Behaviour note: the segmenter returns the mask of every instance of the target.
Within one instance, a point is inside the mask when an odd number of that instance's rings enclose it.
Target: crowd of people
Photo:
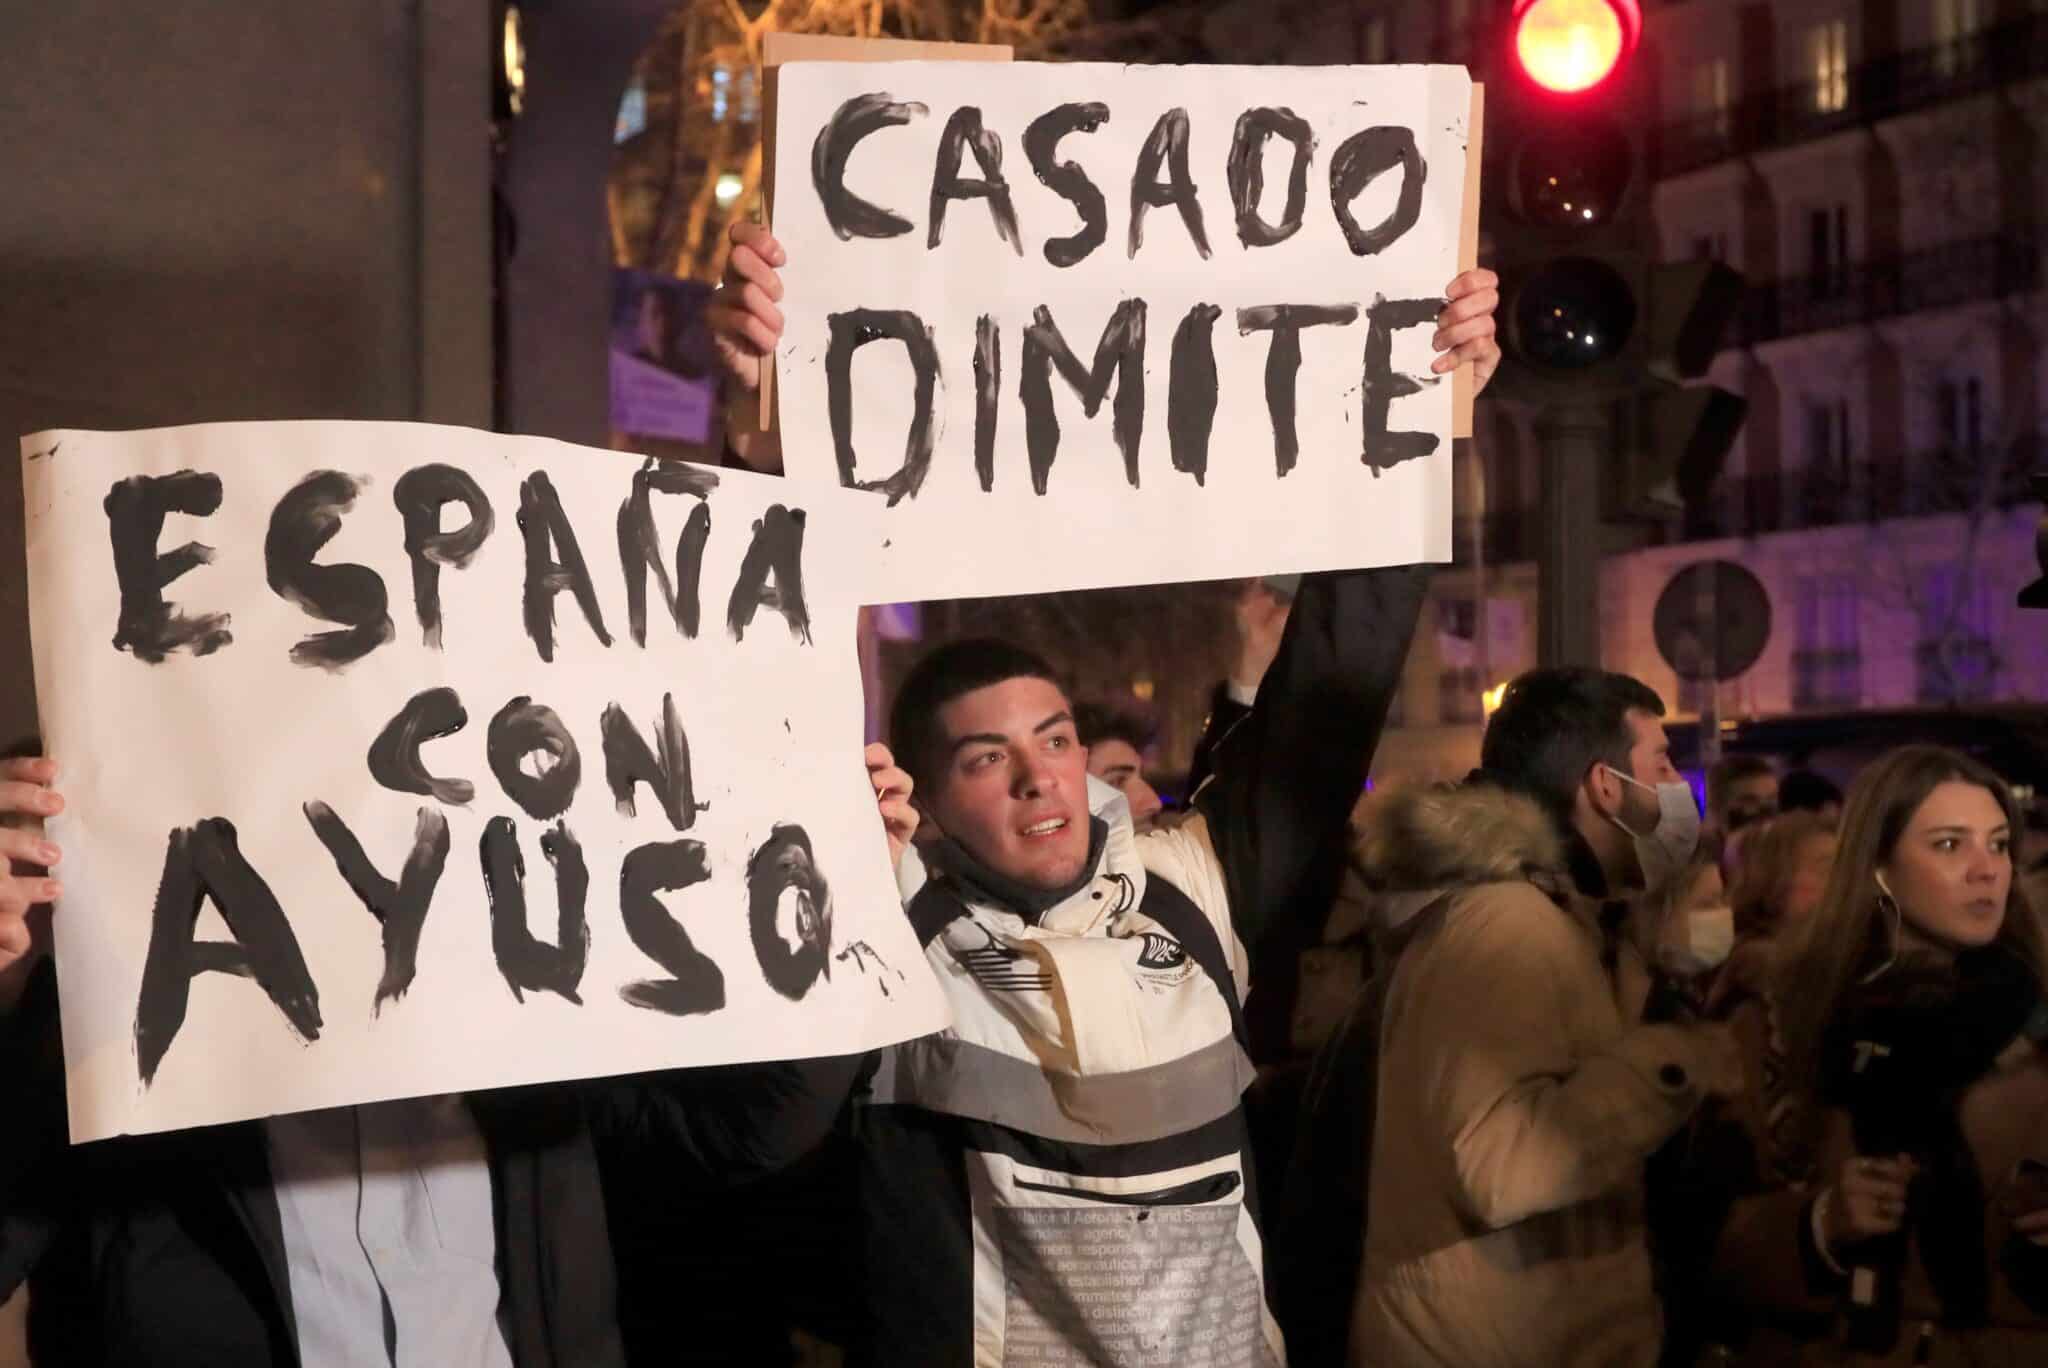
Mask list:
[[[997,640],[948,643],[912,669],[866,762],[908,920],[953,1011],[946,1031],[871,1053],[398,1102],[67,1148],[56,971],[41,949],[64,867],[34,821],[63,810],[53,761],[26,755],[0,771],[0,1259],[0,1298],[25,1282],[42,1364],[499,1365],[786,1363],[829,1343],[851,1362],[893,1365],[1362,1365],[2027,1364],[2048,1362],[2048,949],[2036,918],[2048,839],[1997,775],[1964,754],[1906,745],[1868,766],[1848,788],[1739,758],[1709,776],[1704,812],[1672,762],[1660,698],[1636,679],[1591,669],[1539,669],[1512,682],[1484,731],[1481,767],[1460,783],[1362,790],[1426,593],[1427,568],[1397,567],[1252,584],[1239,608],[1243,663],[1220,688],[1197,787],[1171,809],[1146,781],[1143,719],[1069,697],[1055,663]],[[782,248],[745,225],[711,318],[735,384],[752,387],[780,329]],[[1436,366],[1491,368],[1495,281],[1475,271],[1449,285]],[[745,434],[738,457],[773,467],[773,434]]]

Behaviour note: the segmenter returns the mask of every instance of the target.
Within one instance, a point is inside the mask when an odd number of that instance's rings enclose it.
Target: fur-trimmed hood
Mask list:
[[[1530,881],[1556,896],[1569,885],[1565,844],[1556,824],[1532,798],[1489,784],[1407,786],[1368,797],[1355,813],[1352,826],[1351,864],[1373,907],[1373,920],[1380,931],[1394,930],[1444,892],[1491,883]]]

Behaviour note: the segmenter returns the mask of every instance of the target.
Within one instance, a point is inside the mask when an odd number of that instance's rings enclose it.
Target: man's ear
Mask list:
[[[1619,813],[1622,796],[1620,792],[1621,782],[1608,768],[1604,762],[1594,761],[1588,767],[1581,781],[1580,790],[1597,816],[1610,817]]]

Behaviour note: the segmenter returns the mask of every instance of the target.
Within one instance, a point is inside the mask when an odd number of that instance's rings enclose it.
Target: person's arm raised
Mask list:
[[[787,262],[786,252],[764,225],[742,221],[729,230],[731,248],[722,284],[707,304],[706,317],[727,379],[725,412],[727,444],[750,469],[780,474],[783,467],[779,431],[763,431],[759,411],[761,377],[779,342],[785,321],[779,305],[784,293],[778,269]]]
[[[1430,568],[1415,566],[1305,576],[1251,715],[1216,743],[1215,778],[1195,799],[1207,817],[1228,885],[1233,921],[1248,946],[1278,923],[1312,942],[1335,892],[1341,870],[1344,826],[1362,788],[1401,675],[1429,579]],[[1439,375],[1469,363],[1483,388],[1500,360],[1494,325],[1499,279],[1484,269],[1464,272],[1447,286],[1434,344],[1442,350],[1431,366]]]

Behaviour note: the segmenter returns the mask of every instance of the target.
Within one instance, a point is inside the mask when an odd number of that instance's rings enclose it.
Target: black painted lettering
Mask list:
[[[1301,229],[1305,213],[1307,179],[1315,144],[1308,122],[1284,107],[1265,107],[1246,110],[1237,120],[1226,165],[1239,240],[1246,248],[1270,246],[1285,241]],[[1294,151],[1280,224],[1268,224],[1259,211],[1264,188],[1264,152],[1267,141],[1277,135],[1291,144]]]
[[[302,1040],[317,1041],[322,1023],[316,988],[292,929],[270,888],[239,850],[236,828],[223,818],[210,818],[170,833],[163,872],[152,914],[150,938],[142,972],[135,1026],[136,1057],[142,1082],[148,1086],[186,1018],[191,980],[209,970],[251,978],[281,1011]],[[235,939],[227,942],[196,941],[195,924],[203,903],[210,898]]]
[[[162,476],[133,476],[114,483],[104,501],[121,604],[112,645],[150,663],[161,663],[169,652],[186,649],[202,657],[231,642],[229,614],[215,613],[190,616],[174,610],[163,598],[163,588],[186,572],[213,559],[213,548],[192,541],[159,555],[158,543],[166,516],[173,512],[205,517],[219,510],[224,493],[218,475],[185,470]]]
[[[810,644],[808,608],[804,596],[802,568],[803,537],[807,516],[804,510],[771,505],[753,525],[753,538],[743,558],[728,605],[727,624],[735,641],[741,641],[758,608],[764,605],[782,614],[794,639]]]
[[[466,471],[444,464],[429,464],[407,471],[394,485],[394,501],[402,517],[406,550],[411,562],[416,614],[426,646],[442,648],[442,617],[439,590],[439,571],[441,567],[466,568],[495,527],[494,511],[482,489]],[[441,511],[450,502],[464,505],[469,519],[462,527],[445,532],[440,529]]]
[[[1149,208],[1175,205],[1200,258],[1207,259],[1210,255],[1201,207],[1189,170],[1188,153],[1189,119],[1185,108],[1173,108],[1162,114],[1140,151],[1132,184],[1127,256],[1134,257],[1142,244],[1144,215]],[[1164,183],[1158,179],[1163,162],[1168,178]]]
[[[507,796],[531,817],[545,822],[568,810],[580,780],[580,750],[555,711],[522,695],[509,701],[492,719],[487,732],[486,750],[488,763]],[[524,765],[529,757],[547,756],[530,770]]]
[[[915,497],[930,469],[934,443],[934,392],[941,374],[932,331],[911,311],[861,309],[827,315],[829,342],[826,357],[828,414],[842,486],[884,493],[891,508],[905,496]],[[854,353],[863,345],[888,337],[903,343],[913,368],[913,415],[907,434],[903,461],[896,471],[882,480],[861,480],[856,477],[857,458],[852,439],[852,364]]]
[[[394,638],[395,630],[388,612],[388,595],[382,579],[373,569],[357,564],[316,565],[314,555],[340,530],[341,514],[351,509],[361,489],[358,479],[336,471],[315,471],[302,479],[282,497],[273,511],[264,544],[266,579],[273,591],[318,619],[345,624],[345,630],[310,635],[291,647],[293,662],[337,671]]]
[[[929,207],[928,250],[940,246],[948,202],[978,198],[986,200],[998,237],[1009,243],[1019,257],[1023,249],[1009,187],[1001,172],[1002,152],[1000,137],[984,128],[980,109],[966,105],[955,110],[943,132],[937,152]],[[980,178],[964,178],[959,175],[963,153],[971,151],[982,173]]]
[[[748,865],[749,927],[756,956],[768,984],[787,999],[801,1000],[820,976],[828,978],[832,931],[832,908],[828,883],[816,866],[808,836],[801,826],[777,824],[762,847],[753,854]]]
[[[1380,253],[1411,229],[1419,220],[1427,170],[1411,130],[1397,126],[1379,126],[1354,134],[1338,147],[1330,162],[1331,203],[1349,248],[1359,257]],[[1383,223],[1367,230],[1358,223],[1352,207],[1359,195],[1378,177],[1399,165],[1403,180],[1394,209]]]
[[[431,796],[444,803],[457,806],[467,805],[475,795],[473,785],[466,780],[438,778],[427,770],[420,752],[425,741],[451,735],[466,725],[467,715],[454,688],[436,687],[415,694],[380,732],[371,745],[367,759],[370,775],[382,786],[397,791]]]
[[[688,934],[657,897],[658,892],[683,890],[710,877],[706,848],[700,841],[685,840],[642,846],[628,853],[622,864],[620,895],[621,918],[633,944],[670,974],[668,978],[636,981],[620,988],[621,998],[632,1005],[680,1017],[718,1011],[726,1005],[724,977],[715,962],[695,948]]]
[[[489,909],[494,960],[517,1001],[524,1002],[523,991],[551,991],[580,1006],[578,987],[588,960],[589,934],[585,910],[588,886],[587,868],[580,844],[564,823],[543,831],[540,840],[543,853],[555,870],[558,909],[557,940],[551,945],[535,939],[528,926],[524,886],[525,868],[514,820],[500,815],[487,821],[480,843],[480,856]]]
[[[719,484],[716,472],[707,468],[650,460],[634,475],[630,495],[621,505],[617,521],[617,539],[626,592],[630,635],[636,644],[645,646],[647,607],[646,573],[652,569],[669,612],[685,638],[695,639],[700,623],[699,587],[703,557],[710,530],[709,497]],[[660,553],[651,504],[652,492],[693,495],[698,501],[689,513],[675,550],[675,576],[672,583]]]
[[[1029,123],[1021,140],[1026,156],[1040,182],[1074,205],[1083,226],[1071,236],[1047,240],[1042,250],[1047,261],[1055,267],[1069,267],[1088,257],[1107,237],[1107,209],[1105,197],[1077,162],[1056,160],[1058,143],[1070,133],[1091,133],[1110,120],[1110,111],[1102,103],[1068,103],[1056,107]]]
[[[646,783],[654,792],[674,830],[688,831],[702,806],[695,801],[689,747],[672,695],[665,693],[656,747],[651,748],[622,708],[614,703],[605,709],[600,722],[607,783],[619,812],[628,817],[636,814],[634,790],[637,783]]]
[[[415,978],[418,946],[423,925],[451,846],[446,820],[432,807],[418,808],[413,843],[395,884],[376,869],[349,828],[327,804],[311,800],[302,809],[314,831],[334,860],[341,876],[381,926],[385,965],[373,1002],[373,1016],[387,999],[402,998]]]
[[[1240,309],[1237,322],[1241,336],[1257,331],[1272,332],[1265,374],[1265,393],[1273,432],[1277,475],[1284,477],[1295,467],[1299,452],[1297,424],[1297,376],[1301,360],[1300,334],[1304,328],[1321,325],[1346,325],[1355,321],[1359,312],[1355,305],[1319,306],[1277,305]]]
[[[573,530],[546,472],[535,471],[522,482],[518,519],[525,541],[524,623],[543,661],[553,661],[556,594],[570,588],[594,634],[607,647],[612,641],[603,623],[595,589]]]
[[[1044,496],[1060,437],[1060,429],[1049,378],[1054,367],[1082,399],[1085,414],[1094,417],[1114,380],[1117,393],[1112,410],[1112,434],[1124,461],[1127,479],[1134,488],[1139,486],[1139,455],[1144,419],[1144,358],[1147,308],[1142,298],[1122,299],[1110,315],[1097,344],[1092,369],[1084,369],[1065,341],[1047,306],[1038,306],[1025,332],[1019,390],[1025,413],[1027,460],[1035,494]]]
[[[1437,450],[1438,435],[1425,432],[1389,432],[1388,427],[1391,401],[1412,394],[1438,382],[1436,377],[1421,379],[1391,370],[1392,334],[1403,329],[1434,324],[1443,304],[1440,299],[1388,300],[1378,297],[1368,309],[1368,327],[1363,366],[1363,460],[1376,474],[1403,461],[1425,457]]]
[[[1218,382],[1213,343],[1213,327],[1222,312],[1218,306],[1200,302],[1191,308],[1176,330],[1171,351],[1168,403],[1168,428],[1172,468],[1192,475],[1198,486],[1205,484],[1209,444],[1217,402]]]
[[[973,364],[976,400],[974,435],[974,458],[976,474],[982,491],[992,491],[994,476],[994,450],[999,418],[999,398],[1001,379],[1001,349],[999,328],[991,315],[984,314],[977,318]]]
[[[811,163],[812,182],[828,224],[839,239],[896,237],[910,232],[912,225],[901,217],[856,195],[844,183],[849,159],[861,140],[882,128],[907,124],[912,118],[926,116],[928,107],[916,102],[895,102],[884,92],[857,96],[841,105],[814,140]]]

